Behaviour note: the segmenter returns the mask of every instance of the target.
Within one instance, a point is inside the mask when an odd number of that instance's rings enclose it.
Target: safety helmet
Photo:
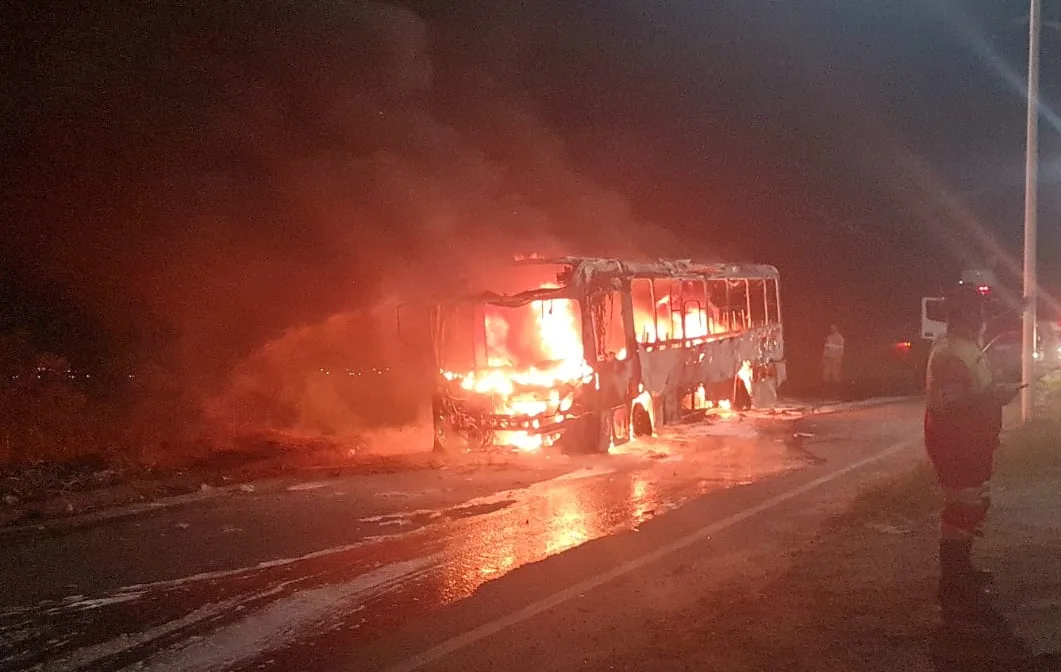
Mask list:
[[[944,295],[944,308],[947,323],[978,327],[983,323],[984,315],[984,297],[977,291],[976,287],[966,284],[959,284]]]

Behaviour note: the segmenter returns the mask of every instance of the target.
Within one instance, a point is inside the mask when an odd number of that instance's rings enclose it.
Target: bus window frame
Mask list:
[[[781,309],[779,285],[777,278],[765,278],[766,290],[765,290],[767,302],[768,324],[781,324]],[[770,311],[770,294],[773,293],[774,305],[772,314]],[[772,293],[770,288],[771,284],[773,288]]]
[[[631,298],[631,305],[633,313],[631,317],[634,329],[635,342],[638,347],[647,346],[657,346],[660,342],[658,328],[658,312],[656,309],[656,301],[654,285],[654,278],[650,276],[631,276],[629,293]],[[639,340],[640,334],[637,330],[638,326],[642,326],[644,324],[638,325],[636,315],[636,306],[633,305],[634,291],[634,282],[642,281],[647,284],[648,289],[649,303],[652,313],[652,320],[653,340],[649,341],[643,341]]]
[[[706,275],[680,276],[630,275],[628,291],[631,298],[634,345],[652,350],[671,348],[680,343],[684,348],[704,340],[716,340],[751,330],[782,324],[782,311],[779,278],[767,274],[760,277],[738,276],[710,276]],[[701,307],[705,312],[708,334],[704,337],[688,337],[685,332],[685,320],[688,313],[685,306],[683,281],[695,281],[701,283],[704,303]],[[669,285],[671,327],[669,337],[665,340],[661,338],[660,315],[656,302],[662,295],[657,290],[657,282],[664,280],[675,284]],[[651,323],[655,331],[655,341],[641,341],[642,332],[637,329],[646,325],[647,319],[639,323],[636,316],[635,294],[643,299],[646,293],[651,305]],[[763,299],[762,310],[765,320],[760,324],[754,324],[752,318],[752,281],[762,283],[762,292],[756,291],[756,297]],[[719,310],[721,323],[726,329],[715,333],[716,323],[708,313],[708,305],[715,305]],[[744,292],[743,300],[739,306],[731,303],[739,297],[734,296],[740,289]],[[675,321],[680,321],[681,337],[674,336]],[[717,296],[711,288],[718,288],[720,282],[723,296]],[[643,292],[643,286],[635,283],[644,283],[648,288],[648,292]],[[722,305],[714,303],[715,298],[722,298]],[[775,303],[771,307],[771,294]]]

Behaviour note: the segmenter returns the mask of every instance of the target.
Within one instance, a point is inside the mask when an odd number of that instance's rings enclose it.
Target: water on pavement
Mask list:
[[[255,669],[285,669],[293,663],[278,652],[293,641],[341,633],[346,641],[374,638],[409,618],[471,595],[484,584],[519,568],[604,536],[635,529],[644,522],[709,493],[766,478],[813,463],[813,456],[800,448],[800,435],[789,421],[774,419],[744,419],[734,416],[714,422],[686,425],[614,450],[612,455],[579,460],[564,474],[520,488],[480,495],[440,508],[403,508],[398,497],[387,513],[359,516],[355,505],[338,524],[356,520],[359,534],[348,543],[321,548],[300,556],[122,588],[97,595],[77,595],[0,613],[0,669],[24,669],[36,664],[50,670],[90,669],[215,670],[246,666]],[[289,497],[325,497],[328,487],[292,488]]]

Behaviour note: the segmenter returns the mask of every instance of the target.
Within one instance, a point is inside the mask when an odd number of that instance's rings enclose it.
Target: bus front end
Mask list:
[[[550,287],[509,296],[485,295],[439,306],[434,314],[434,337],[438,375],[433,398],[434,450],[441,452],[462,452],[501,448],[524,452],[536,452],[563,441],[573,427],[579,426],[591,404],[596,373],[586,361],[580,302],[565,295],[564,288]]]

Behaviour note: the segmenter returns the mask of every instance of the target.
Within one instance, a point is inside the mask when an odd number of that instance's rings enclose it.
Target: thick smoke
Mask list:
[[[34,60],[24,65],[25,96],[35,113],[21,120],[21,151],[30,159],[11,185],[23,193],[14,253],[44,260],[45,273],[69,286],[75,301],[100,316],[108,336],[136,354],[132,361],[165,367],[171,382],[210,418],[235,425],[346,434],[383,422],[399,424],[415,419],[422,388],[423,349],[399,344],[394,327],[394,306],[488,284],[499,263],[515,254],[587,253],[650,256],[680,252],[653,227],[638,222],[626,200],[573,170],[562,139],[538,119],[529,103],[491,83],[489,69],[468,68],[440,48],[431,27],[409,9],[381,3],[275,3],[133,4],[123,10],[92,10],[55,19],[56,25],[23,27],[19,36],[33,46]],[[370,385],[359,384],[373,368],[391,370]],[[89,28],[90,40],[72,37],[74,24]]]

